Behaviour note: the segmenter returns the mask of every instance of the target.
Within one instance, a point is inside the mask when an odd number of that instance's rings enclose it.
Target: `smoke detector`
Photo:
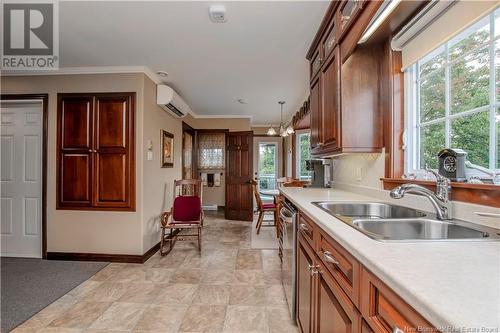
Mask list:
[[[224,23],[227,21],[226,14],[226,10],[225,6],[221,5],[211,5],[209,9],[209,16],[211,21],[215,23]]]

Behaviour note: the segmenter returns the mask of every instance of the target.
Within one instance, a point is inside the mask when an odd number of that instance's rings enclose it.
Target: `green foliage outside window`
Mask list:
[[[304,178],[308,178],[310,177],[310,173],[306,168],[306,160],[310,159],[310,134],[308,133],[298,134],[299,148],[299,152],[300,156],[299,163],[300,161],[299,170],[299,176],[301,179]]]
[[[418,65],[419,104],[420,110],[419,124],[420,146],[420,168],[428,165],[432,168],[438,168],[437,153],[446,146],[446,135],[448,135],[451,148],[460,148],[467,151],[470,162],[489,168],[490,124],[490,110],[487,108],[490,104],[490,67],[491,61],[495,61],[496,80],[495,85],[497,100],[499,100],[500,90],[500,40],[495,43],[495,59],[490,59],[490,29],[489,18],[482,21],[472,29],[442,46],[441,51],[428,60],[421,61]],[[451,118],[446,117],[446,99],[449,95],[449,115],[453,116],[479,108],[486,107],[484,111]],[[500,134],[500,116],[496,120],[496,139],[497,153],[500,148],[499,138]],[[498,152],[496,167],[500,168],[500,158]],[[449,133],[446,133],[446,125],[448,121]],[[447,83],[446,74],[450,75]]]

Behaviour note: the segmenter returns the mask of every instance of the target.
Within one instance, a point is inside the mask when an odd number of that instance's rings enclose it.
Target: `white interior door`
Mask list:
[[[1,144],[0,148],[1,160],[1,225],[0,229],[1,237],[1,255],[13,257],[31,257],[42,258],[41,214],[42,209],[42,169],[41,165],[42,141],[42,104],[37,102],[2,102],[0,111],[1,129]]]

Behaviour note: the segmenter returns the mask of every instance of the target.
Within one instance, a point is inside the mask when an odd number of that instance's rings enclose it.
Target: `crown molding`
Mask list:
[[[152,80],[155,84],[162,84],[164,83],[157,74],[152,71],[149,67],[145,66],[96,66],[94,67],[65,67],[54,70],[21,71],[2,71],[2,76],[36,76],[59,75],[73,75],[96,74],[113,74],[136,73],[143,73]]]

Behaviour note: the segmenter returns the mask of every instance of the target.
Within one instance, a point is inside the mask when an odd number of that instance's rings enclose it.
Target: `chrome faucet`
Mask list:
[[[427,197],[431,202],[436,211],[437,219],[444,220],[452,219],[452,207],[450,199],[451,189],[451,184],[449,179],[426,167],[425,170],[435,175],[436,179],[436,193],[435,193],[420,185],[408,183],[409,184],[404,184],[395,188],[390,192],[390,196],[395,199],[400,199],[407,193],[411,193]]]

